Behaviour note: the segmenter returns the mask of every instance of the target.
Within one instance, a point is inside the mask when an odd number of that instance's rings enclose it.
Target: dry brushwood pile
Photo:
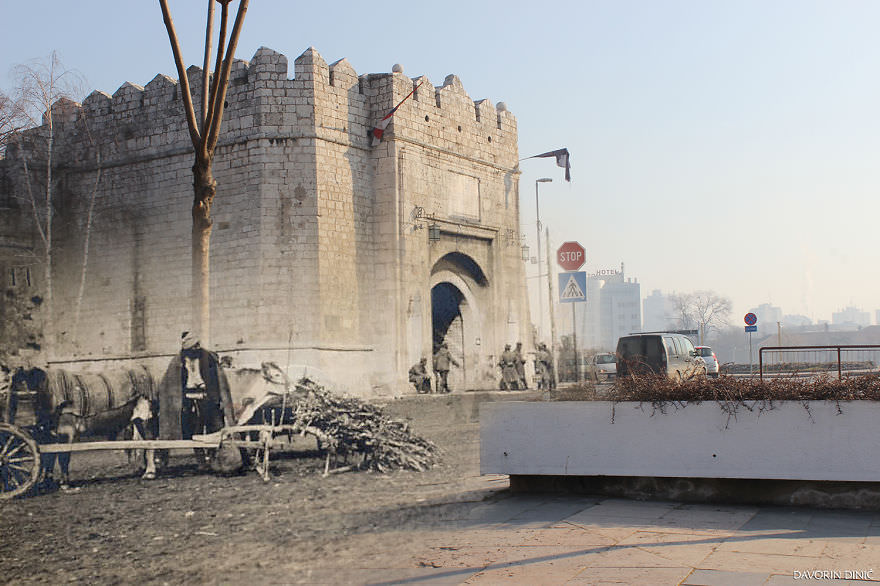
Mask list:
[[[760,380],[723,376],[716,379],[696,378],[679,383],[662,376],[623,377],[616,382],[610,393],[603,398],[607,400],[645,402],[655,403],[697,401],[715,401],[721,403],[740,403],[744,401],[840,401],[871,400],[880,401],[880,375],[867,375],[839,380],[825,375],[811,379],[789,377]]]
[[[407,422],[387,416],[381,408],[355,398],[334,395],[313,381],[304,378],[296,382],[292,400],[287,403],[292,406],[285,413],[284,423],[292,425],[299,433],[310,434],[317,438],[322,450],[347,462],[357,462],[336,469],[337,472],[358,469],[365,469],[386,472],[399,469],[422,471],[428,469],[435,463],[438,451],[436,445],[412,432]],[[283,399],[278,397],[277,403],[268,407],[279,407]]]

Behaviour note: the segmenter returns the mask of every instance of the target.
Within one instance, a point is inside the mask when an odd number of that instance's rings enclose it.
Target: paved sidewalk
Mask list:
[[[307,582],[402,584],[668,584],[699,585],[866,584],[866,580],[880,582],[880,513],[772,507],[700,505],[575,496],[502,494],[468,510],[466,518],[444,518],[439,530],[398,534],[388,542],[405,543],[407,552],[379,552],[366,558],[363,568],[334,569],[325,576],[319,571]],[[480,480],[489,493],[505,487],[508,478],[493,475]]]

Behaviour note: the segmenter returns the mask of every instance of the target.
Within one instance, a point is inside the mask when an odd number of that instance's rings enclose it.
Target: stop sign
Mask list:
[[[567,271],[575,271],[581,267],[585,261],[585,250],[578,242],[570,241],[562,244],[559,248],[557,254],[557,260],[559,265]]]

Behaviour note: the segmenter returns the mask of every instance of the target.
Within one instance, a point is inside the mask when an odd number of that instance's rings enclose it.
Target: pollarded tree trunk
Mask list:
[[[196,330],[200,334],[203,346],[207,347],[210,341],[210,243],[213,221],[211,214],[211,208],[216,192],[217,183],[213,176],[210,162],[197,160],[193,167],[194,187],[194,196],[192,212],[192,313]]]
[[[192,211],[192,314],[193,326],[200,335],[203,347],[210,345],[210,239],[212,226],[211,209],[216,192],[217,185],[212,173],[212,162],[219,137],[230,73],[237,44],[248,5],[248,0],[240,0],[235,20],[227,43],[227,28],[230,0],[216,0],[221,6],[221,16],[216,64],[212,75],[208,76],[207,67],[211,60],[214,11],[214,0],[208,2],[201,111],[198,120],[194,107],[188,78],[167,0],[159,0],[181,84],[180,88],[187,124],[195,155],[193,170],[194,197]]]

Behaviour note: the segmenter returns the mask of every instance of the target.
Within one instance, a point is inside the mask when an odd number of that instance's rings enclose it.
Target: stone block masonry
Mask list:
[[[518,161],[516,118],[504,108],[470,98],[454,74],[435,87],[427,77],[410,78],[401,73],[357,74],[345,58],[329,65],[313,47],[295,59],[291,80],[286,56],[261,47],[250,62],[235,61],[214,169],[218,184],[211,249],[213,347],[243,364],[265,360],[309,366],[327,383],[361,395],[406,393],[408,367],[445,340],[463,365],[450,374],[455,388],[495,388],[498,374],[494,364],[505,342],[532,345],[520,249],[503,235],[519,232]],[[65,122],[56,126],[57,142],[65,157],[54,171],[60,183],[52,324],[44,358],[57,363],[140,359],[176,351],[180,332],[189,328],[192,153],[176,80],[159,74],[144,87],[125,82],[112,96],[96,91],[80,104],[67,104]],[[0,165],[0,186],[21,197],[26,185],[13,170],[29,154],[11,148]],[[419,88],[395,114],[381,144],[371,147],[368,131],[414,88]],[[86,218],[99,169],[83,298],[77,299],[83,267]],[[197,110],[201,83],[200,68],[188,69]]]

